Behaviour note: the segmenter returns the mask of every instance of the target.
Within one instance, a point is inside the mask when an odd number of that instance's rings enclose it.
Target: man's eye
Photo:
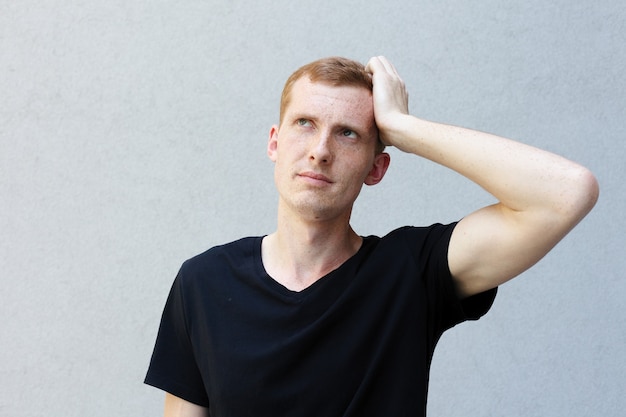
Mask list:
[[[306,119],[305,119],[302,118],[297,120],[297,124],[300,126],[306,126],[310,125],[310,122]]]
[[[345,129],[343,132],[343,136],[348,137],[353,137],[355,138],[357,136],[355,132],[349,129]]]

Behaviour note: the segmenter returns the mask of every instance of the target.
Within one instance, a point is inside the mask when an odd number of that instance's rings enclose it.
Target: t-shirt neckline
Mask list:
[[[266,235],[255,238],[253,242],[254,248],[253,252],[255,267],[257,271],[257,275],[264,286],[273,292],[292,301],[301,301],[319,288],[323,286],[332,279],[333,275],[340,273],[341,270],[348,267],[359,259],[364,251],[371,237],[361,236],[362,242],[358,250],[344,262],[335,269],[323,276],[307,287],[299,291],[289,289],[269,275],[263,263],[262,256],[262,242]]]

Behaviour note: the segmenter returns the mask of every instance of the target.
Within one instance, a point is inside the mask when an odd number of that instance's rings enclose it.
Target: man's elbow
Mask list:
[[[589,213],[595,205],[599,196],[599,184],[594,174],[589,169],[579,166],[571,171],[571,186],[565,198],[565,203],[563,206],[563,215],[575,224],[577,223]]]

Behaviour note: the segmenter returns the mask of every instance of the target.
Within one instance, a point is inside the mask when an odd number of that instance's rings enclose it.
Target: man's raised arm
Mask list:
[[[426,158],[456,171],[479,185],[495,197],[498,203],[481,209],[463,218],[456,227],[451,238],[448,256],[450,269],[455,279],[460,297],[466,297],[494,287],[518,275],[536,263],[550,250],[593,208],[598,196],[598,184],[592,173],[582,166],[549,152],[483,132],[426,121],[408,114],[408,97],[403,82],[392,65],[383,56],[370,59],[367,68],[372,74],[375,117],[382,141],[401,150]]]

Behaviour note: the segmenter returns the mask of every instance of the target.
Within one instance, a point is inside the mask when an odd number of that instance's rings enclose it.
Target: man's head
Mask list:
[[[308,77],[312,82],[326,84],[333,86],[344,86],[361,87],[371,92],[373,88],[371,76],[365,69],[364,65],[356,61],[341,57],[329,57],[314,61],[301,67],[292,74],[286,82],[281,96],[280,109],[280,116],[279,123],[282,123],[285,112],[290,102],[292,89],[295,82],[304,77]],[[385,145],[379,140],[376,147],[376,153],[384,152]]]
[[[326,58],[307,65],[295,72],[287,82],[283,95],[280,124],[272,126],[269,133],[267,151],[269,158],[275,163],[274,178],[280,197],[280,207],[290,208],[286,211],[318,221],[324,219],[349,219],[353,204],[360,192],[363,185],[375,185],[381,181],[389,165],[389,155],[383,152],[375,119],[371,77],[360,64],[341,58]]]

